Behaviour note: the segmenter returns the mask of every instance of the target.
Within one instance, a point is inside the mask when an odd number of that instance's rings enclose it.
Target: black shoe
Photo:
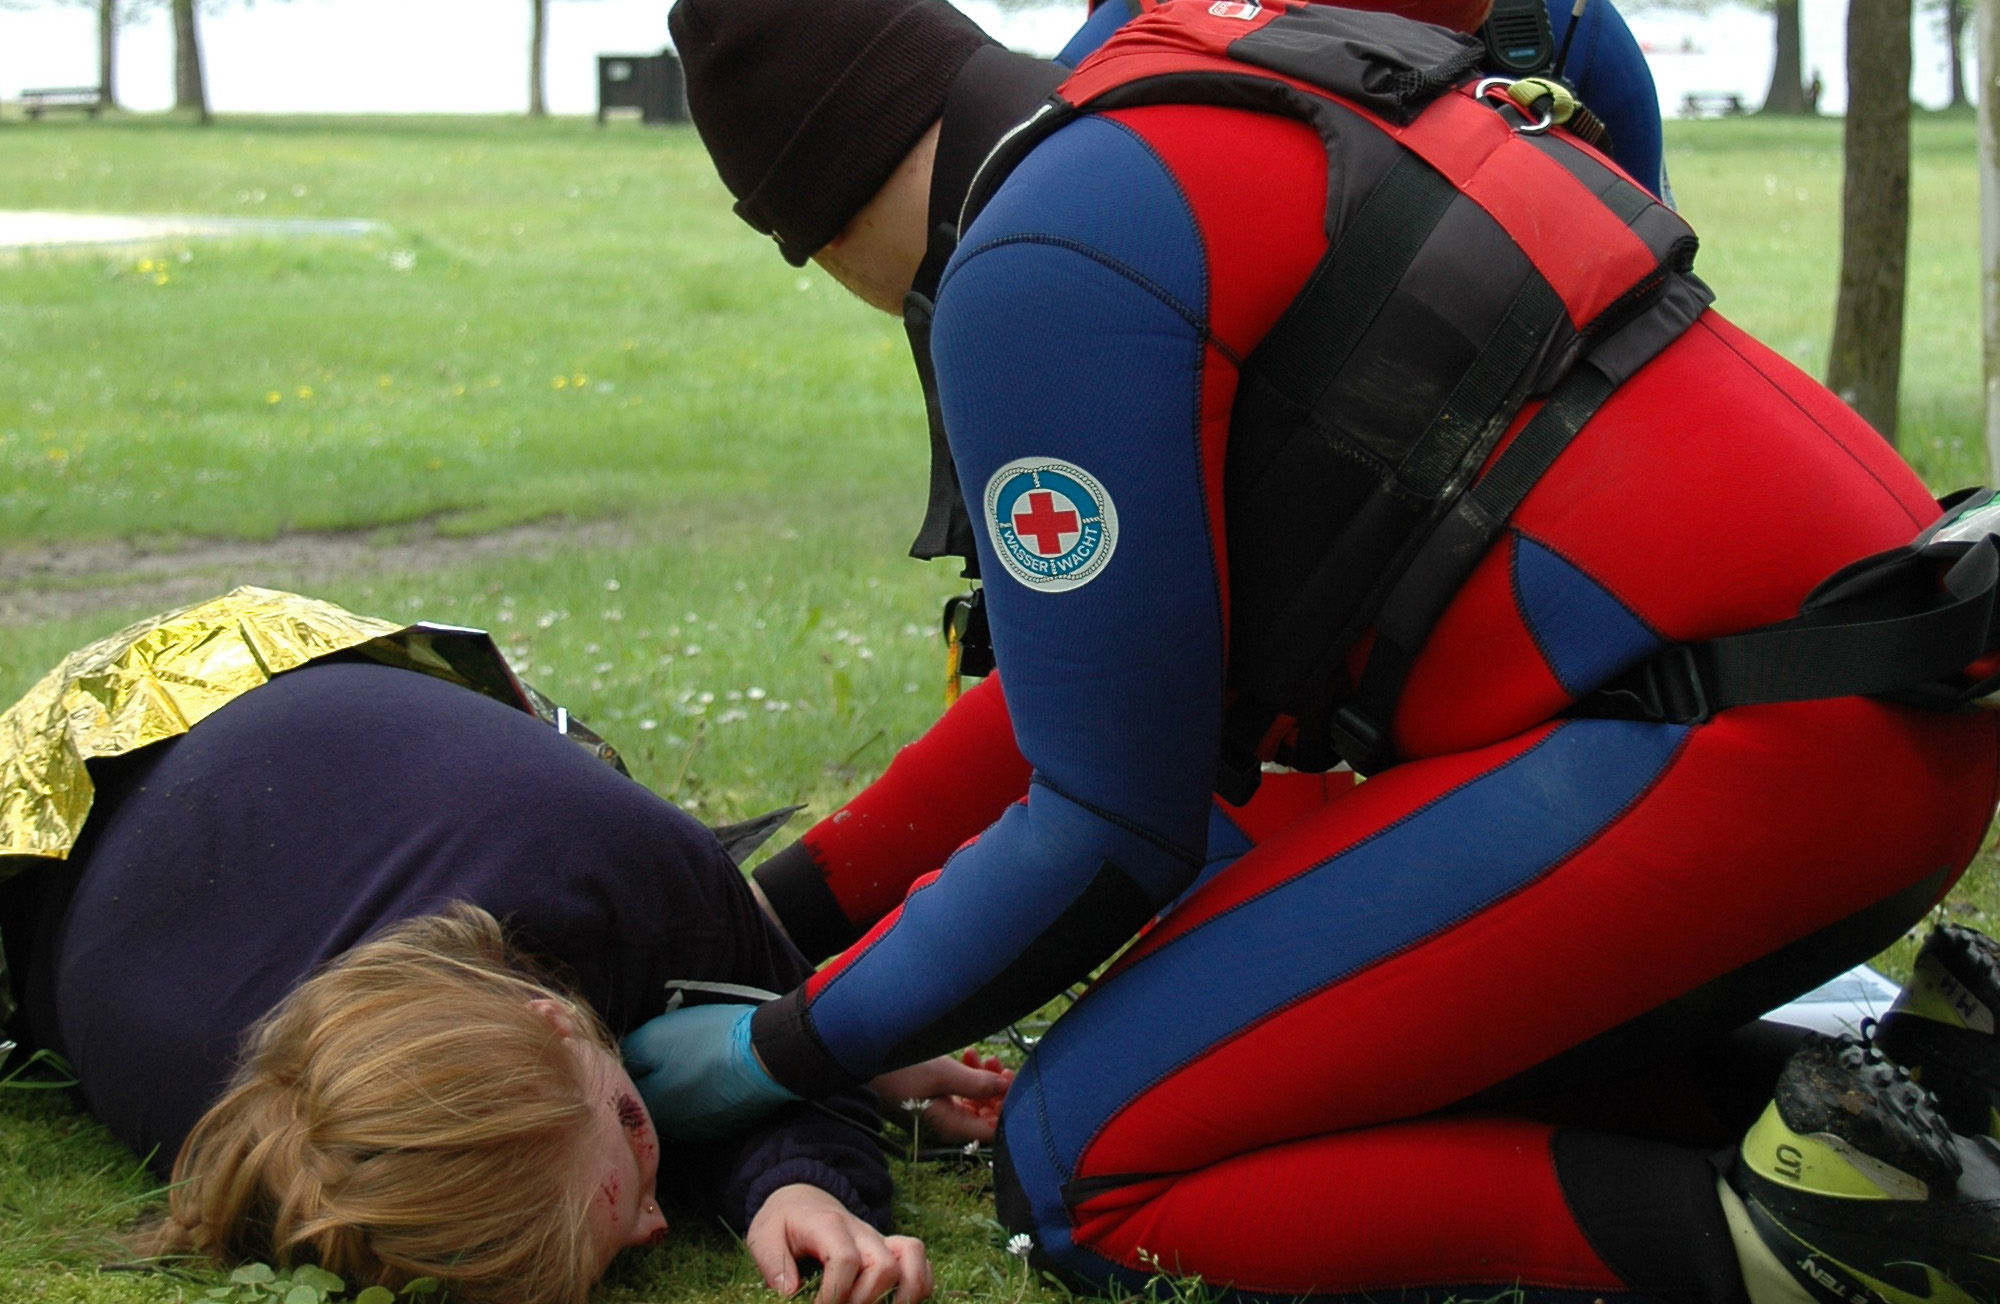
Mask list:
[[[1993,1304],[2000,1299],[2000,1143],[1954,1135],[1930,1096],[1899,1067],[1854,1038],[1828,1039],[1809,1035],[1780,1076],[1773,1102],[1746,1135],[1729,1178],[1757,1233],[1808,1294],[1828,1304]]]
[[[1872,1033],[1875,1044],[1938,1098],[1939,1108],[1955,1132],[1968,1136],[1987,1135],[2000,1138],[2000,1037],[1996,1037],[1996,1015],[2000,1015],[2000,943],[1973,929],[1945,924],[1933,930],[1918,954],[1911,980]]]

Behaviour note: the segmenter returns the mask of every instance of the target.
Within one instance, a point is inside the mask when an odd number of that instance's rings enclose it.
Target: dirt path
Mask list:
[[[631,541],[634,531],[629,521],[541,521],[475,536],[446,536],[425,525],[385,532],[290,533],[268,541],[182,540],[166,544],[118,541],[0,549],[0,629],[136,606],[163,609],[216,594],[237,584],[250,583],[309,592],[329,582],[366,574],[404,574],[448,569],[491,560],[540,555],[558,549],[618,547]]]

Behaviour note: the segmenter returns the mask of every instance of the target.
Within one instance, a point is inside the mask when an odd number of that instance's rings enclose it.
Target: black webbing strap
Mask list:
[[[1394,760],[1387,738],[1389,721],[1411,667],[1439,617],[1525,497],[1615,388],[1604,374],[1586,361],[1575,366],[1484,475],[1463,493],[1426,540],[1375,618],[1376,638],[1354,694],[1332,715],[1333,740],[1351,767],[1364,775],[1383,768]]]
[[[1910,564],[1906,556],[1884,561],[1899,582],[1888,590],[1808,609],[1793,619],[1697,644],[1671,646],[1578,704],[1573,713],[1693,725],[1734,706],[1881,694],[1922,706],[1960,706],[1973,692],[1951,688],[1949,683],[1993,649],[1996,639],[1995,596],[2000,587],[2000,553],[1991,537],[1964,553],[1937,582],[1935,564]]]
[[[1292,304],[1248,359],[1248,366],[1288,400],[1307,410],[1315,406],[1352,354],[1459,193],[1451,183],[1413,153],[1404,152],[1363,203],[1347,231],[1330,246]]]
[[[1468,455],[1480,445],[1490,448],[1502,431],[1494,428],[1497,418],[1518,411],[1527,374],[1568,314],[1562,299],[1542,276],[1531,276],[1449,395],[1443,407],[1397,470],[1403,486],[1431,499],[1447,492],[1464,470]]]

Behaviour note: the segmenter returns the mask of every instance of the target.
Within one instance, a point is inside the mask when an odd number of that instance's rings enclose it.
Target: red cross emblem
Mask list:
[[[1058,556],[1067,551],[1081,530],[1080,516],[1066,497],[1047,490],[1035,490],[1023,496],[1026,510],[1017,507],[1013,517],[1013,524],[1016,536],[1024,540],[1031,540],[1038,555],[1046,557]]]

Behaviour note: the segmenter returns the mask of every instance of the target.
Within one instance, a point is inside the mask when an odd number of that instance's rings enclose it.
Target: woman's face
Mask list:
[[[598,1267],[600,1275],[620,1251],[629,1247],[657,1244],[669,1231],[655,1195],[659,1158],[658,1137],[637,1090],[620,1063],[604,1049],[582,1038],[570,1037],[569,1046],[582,1057],[594,1113],[581,1160],[589,1199],[590,1229],[599,1253]]]

